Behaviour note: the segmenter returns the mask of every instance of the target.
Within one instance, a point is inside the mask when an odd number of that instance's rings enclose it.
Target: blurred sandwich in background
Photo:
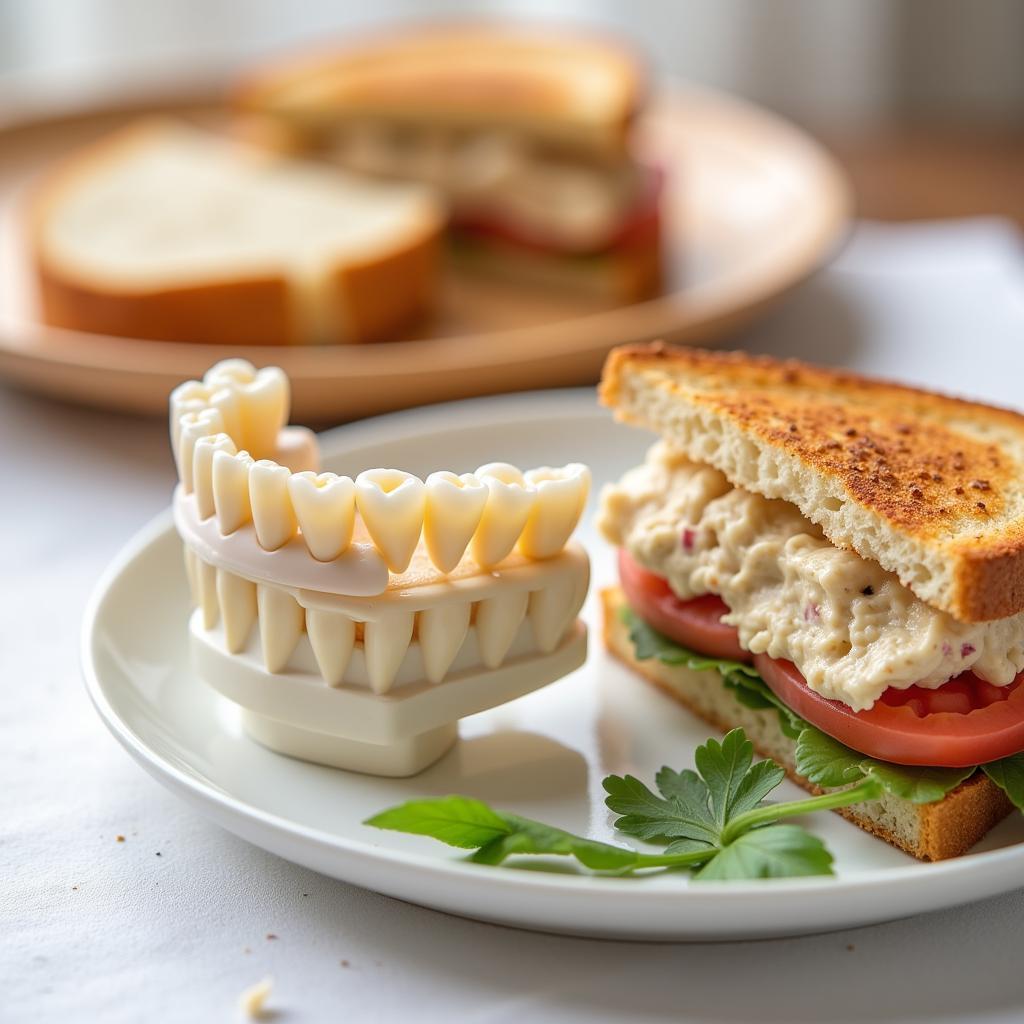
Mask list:
[[[610,39],[496,24],[426,27],[267,63],[235,86],[218,135],[166,117],[145,118],[72,154],[44,174],[27,201],[27,238],[45,324],[74,331],[157,340],[234,345],[343,344],[383,341],[414,335],[439,304],[443,240],[460,267],[489,272],[514,285],[536,285],[614,303],[642,299],[657,290],[661,274],[659,207],[660,173],[635,159],[630,132],[645,95],[640,61]]]
[[[586,34],[485,23],[425,27],[370,37],[346,45],[294,55],[254,69],[234,90],[233,102],[244,135],[274,149],[329,160],[348,171],[394,181],[417,182],[435,187],[449,204],[452,243],[463,264],[526,281],[577,289],[628,302],[656,292],[661,274],[659,227],[660,172],[639,162],[632,151],[631,129],[645,98],[644,72],[636,56],[614,41]]]

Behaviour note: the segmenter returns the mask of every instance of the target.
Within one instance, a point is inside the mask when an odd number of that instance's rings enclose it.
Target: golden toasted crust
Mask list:
[[[27,240],[38,285],[41,317],[49,325],[83,332],[152,340],[229,345],[288,345],[324,341],[307,336],[306,319],[286,274],[245,272],[236,278],[217,277],[165,287],[140,287],[111,280],[108,276],[91,276],[81,266],[67,267],[49,251],[44,241],[46,226],[67,188],[73,188],[79,176],[116,159],[122,150],[144,143],[148,135],[162,131],[167,122],[154,118],[133,123],[66,157],[43,178],[28,197],[24,211]],[[340,262],[324,295],[336,310],[327,320],[338,329],[337,342],[358,343],[384,340],[427,315],[433,303],[443,224],[438,214],[429,214],[410,227],[404,243],[358,260]]]
[[[895,572],[918,596],[965,622],[1010,616],[1024,610],[1024,417],[1014,412],[848,373],[738,353],[715,353],[656,344],[616,348],[606,361],[600,395],[621,419],[663,432],[669,441],[722,470],[738,486],[795,502],[837,545],[848,546]],[[724,441],[715,449],[710,434],[717,432]]]
[[[384,118],[398,121],[515,127],[550,138],[606,150],[620,150],[645,92],[645,80],[638,58],[620,43],[592,34],[513,24],[469,21],[418,26],[414,29],[376,33],[343,44],[297,53],[256,69],[236,86],[233,98],[238,110],[279,116],[303,126],[310,135],[350,118]]]
[[[838,813],[851,822],[919,859],[934,861],[964,855],[1014,808],[1001,789],[978,771],[940,801],[919,806],[889,795],[881,801],[839,809]],[[603,611],[603,636],[606,647],[619,660],[722,732],[742,726],[759,754],[777,760],[786,770],[790,779],[814,794],[825,792],[795,771],[794,742],[781,732],[775,711],[760,711],[744,707],[724,690],[717,672],[696,673],[680,666],[668,666],[656,660],[638,661],[619,613],[626,603],[620,588],[609,588],[601,592]]]

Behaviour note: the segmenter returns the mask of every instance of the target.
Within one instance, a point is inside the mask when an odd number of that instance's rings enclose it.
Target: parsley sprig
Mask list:
[[[547,824],[493,808],[474,798],[456,795],[406,802],[369,818],[367,826],[433,837],[452,846],[472,850],[468,860],[493,866],[519,855],[569,856],[592,871],[623,876],[656,869],[691,869],[700,880],[742,879],[832,874],[832,857],[820,839],[796,824],[778,824],[781,819],[862,799],[861,787],[788,803],[766,803],[765,798],[784,780],[784,769],[773,761],[753,762],[753,746],[740,728],[728,734],[721,743],[712,738],[695,752],[696,770],[663,768],[657,773],[654,791],[634,776],[610,776],[604,780],[607,807],[616,815],[615,826],[621,833],[664,848],[656,854],[588,839]]]

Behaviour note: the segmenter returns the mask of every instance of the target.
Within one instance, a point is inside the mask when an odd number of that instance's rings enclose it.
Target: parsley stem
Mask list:
[[[630,870],[652,867],[659,867],[682,866],[707,861],[716,851],[710,846],[706,848],[677,854],[638,854],[636,862],[630,865]]]
[[[784,803],[770,804],[750,810],[729,821],[723,828],[721,834],[722,845],[727,845],[752,828],[762,824],[773,822],[783,818],[824,810],[834,809],[876,798],[881,791],[881,784],[869,778],[849,788],[830,792],[817,796]]]

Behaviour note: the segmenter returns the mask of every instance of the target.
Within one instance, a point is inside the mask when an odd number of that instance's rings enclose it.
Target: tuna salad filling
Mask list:
[[[915,684],[932,690],[967,670],[998,687],[1008,685],[1024,668],[1024,614],[982,623],[963,623],[921,601],[891,573],[849,550],[837,548],[789,502],[767,499],[734,486],[716,469],[689,460],[660,441],[651,448],[644,463],[604,489],[597,525],[608,541],[624,549],[644,568],[665,578],[673,591],[684,600],[708,594],[718,594],[730,610],[722,621],[736,628],[744,650],[794,662],[811,690],[859,711],[868,710],[888,688],[904,689]]]

